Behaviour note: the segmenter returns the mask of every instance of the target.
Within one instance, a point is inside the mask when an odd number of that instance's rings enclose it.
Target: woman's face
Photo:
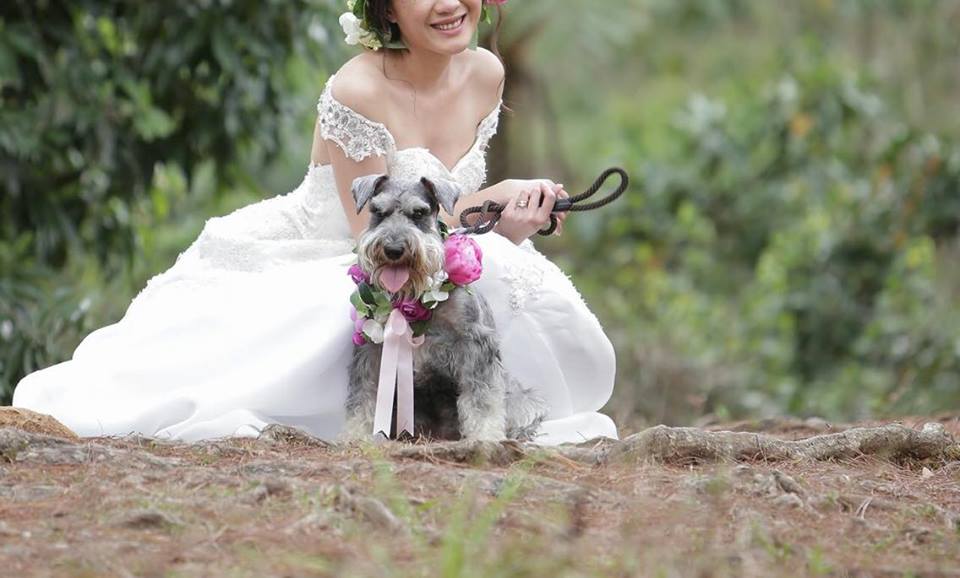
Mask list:
[[[468,48],[478,25],[483,0],[393,0],[391,19],[398,24],[403,39],[408,47],[424,49],[440,53],[454,55]]]

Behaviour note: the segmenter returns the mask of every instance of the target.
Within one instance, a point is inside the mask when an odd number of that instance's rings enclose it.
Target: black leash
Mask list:
[[[612,167],[605,170],[587,190],[581,194],[564,199],[558,199],[555,204],[550,215],[550,226],[537,232],[545,236],[554,232],[558,224],[558,220],[555,213],[563,211],[583,211],[592,210],[608,204],[615,200],[626,190],[629,181],[627,173],[619,167]],[[452,232],[463,234],[483,234],[492,230],[499,220],[505,207],[491,200],[487,200],[482,205],[466,208],[460,214],[460,220],[462,227]],[[599,200],[588,203],[578,204],[596,193],[610,175],[615,173],[620,176],[620,184],[612,193]],[[467,219],[472,214],[492,214],[487,222],[480,219],[475,225],[470,226]]]

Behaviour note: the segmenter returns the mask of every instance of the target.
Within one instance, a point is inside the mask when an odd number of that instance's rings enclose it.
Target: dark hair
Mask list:
[[[392,22],[388,18],[388,13],[392,0],[366,0],[366,5],[365,14],[368,25],[379,31],[382,37],[387,40],[394,39],[400,39],[400,30],[397,24]],[[391,49],[383,48],[386,50],[403,50],[401,49]]]

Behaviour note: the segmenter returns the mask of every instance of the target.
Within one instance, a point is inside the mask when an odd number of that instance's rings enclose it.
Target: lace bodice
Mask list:
[[[327,81],[317,106],[321,136],[338,144],[348,157],[358,162],[371,155],[383,155],[386,160],[388,174],[402,178],[418,178],[422,176],[440,177],[456,181],[464,187],[463,194],[470,194],[480,189],[486,178],[485,152],[490,140],[497,130],[502,99],[497,105],[477,126],[475,138],[469,150],[450,169],[426,147],[409,147],[397,150],[396,141],[384,124],[371,120],[336,100],[332,93],[332,84],[337,75],[332,75]]]

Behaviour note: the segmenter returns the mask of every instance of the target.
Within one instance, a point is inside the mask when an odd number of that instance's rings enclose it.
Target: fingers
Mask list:
[[[506,208],[508,210],[512,213],[516,213],[526,211],[530,208],[532,194],[530,190],[522,190],[519,194],[510,200]]]
[[[540,197],[536,213],[536,216],[541,225],[546,224],[549,220],[549,216],[555,204],[557,198],[557,194],[553,187],[542,181],[539,186],[539,193]]]
[[[558,224],[556,229],[553,234],[558,236],[562,233],[564,222],[569,215],[569,211],[560,211],[555,214],[558,220]],[[558,199],[566,199],[570,196],[564,188],[564,184],[560,183],[554,186]]]

